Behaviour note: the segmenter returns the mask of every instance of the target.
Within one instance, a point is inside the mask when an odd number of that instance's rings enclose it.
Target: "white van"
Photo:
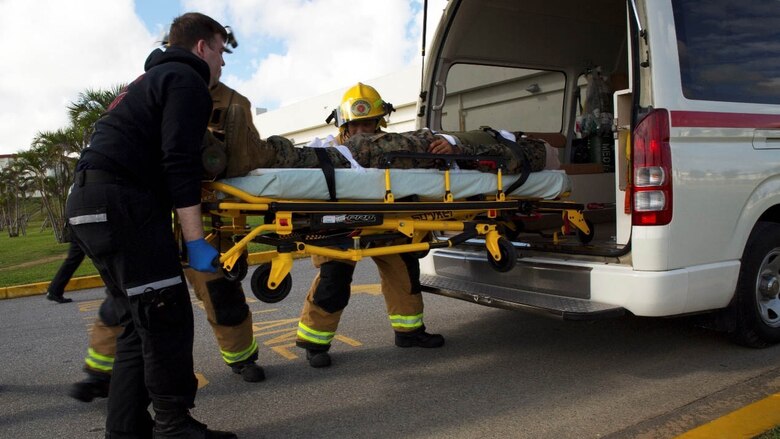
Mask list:
[[[776,0],[449,0],[428,53],[417,124],[439,130],[460,131],[488,127],[525,132],[544,139],[559,149],[559,159],[573,183],[570,199],[586,206],[584,215],[595,227],[595,238],[587,245],[572,237],[555,243],[548,235],[560,225],[558,216],[517,218],[521,230],[512,233],[519,257],[515,268],[503,274],[489,269],[483,243],[433,251],[421,262],[422,284],[430,291],[491,306],[541,311],[574,320],[632,313],[639,316],[671,316],[716,311],[717,321],[741,344],[760,348],[780,341],[780,33],[780,3]]]

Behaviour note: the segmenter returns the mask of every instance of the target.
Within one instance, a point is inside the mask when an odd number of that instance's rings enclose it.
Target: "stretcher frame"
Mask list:
[[[232,246],[220,254],[218,263],[227,274],[239,272],[241,279],[246,273],[247,244],[256,242],[270,245],[276,249],[252,255],[261,265],[252,277],[252,292],[262,301],[273,303],[283,299],[289,292],[291,284],[290,272],[295,258],[314,255],[355,262],[367,257],[406,253],[425,255],[430,249],[453,247],[474,238],[483,237],[488,259],[494,269],[501,272],[513,269],[517,257],[514,245],[502,235],[504,219],[517,213],[526,215],[541,212],[560,212],[564,220],[562,232],[567,233],[573,228],[583,237],[593,233],[582,214],[583,205],[572,202],[506,195],[503,188],[502,166],[498,166],[495,174],[497,191],[474,200],[455,200],[451,191],[451,161],[460,157],[452,155],[443,165],[443,183],[444,194],[441,200],[398,200],[393,196],[390,164],[384,169],[385,195],[382,201],[282,200],[254,195],[219,181],[203,183],[202,211],[211,217],[212,229],[206,239],[211,242],[226,243],[226,236],[233,239]],[[265,222],[256,226],[248,226],[247,217],[262,216]],[[326,233],[325,237],[310,232],[320,226]],[[450,235],[441,239],[443,233]]]

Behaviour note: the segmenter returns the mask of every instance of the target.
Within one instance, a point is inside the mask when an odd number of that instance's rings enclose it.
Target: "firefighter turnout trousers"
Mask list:
[[[349,300],[351,283],[355,265],[354,261],[335,260],[322,256],[312,255],[312,263],[320,270],[309,289],[299,321],[296,344],[300,347],[313,350],[328,350],[336,332],[341,315]],[[392,328],[397,332],[410,332],[423,328],[423,301],[419,281],[419,263],[417,258],[409,254],[394,254],[372,257],[377,266],[381,281],[381,288]]]

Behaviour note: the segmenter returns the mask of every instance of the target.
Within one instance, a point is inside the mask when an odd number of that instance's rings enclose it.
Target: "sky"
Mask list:
[[[348,87],[359,81],[367,81],[420,63],[423,0],[237,0],[226,1],[202,0],[0,0],[0,41],[4,42],[5,54],[0,73],[0,154],[10,154],[28,149],[37,132],[51,131],[68,126],[66,106],[87,89],[105,89],[131,81],[143,72],[143,62],[159,42],[174,17],[189,11],[202,12],[233,29],[239,44],[232,54],[226,54],[222,81],[248,97],[254,106],[272,110],[307,98]],[[427,41],[432,37],[446,0],[429,0]]]

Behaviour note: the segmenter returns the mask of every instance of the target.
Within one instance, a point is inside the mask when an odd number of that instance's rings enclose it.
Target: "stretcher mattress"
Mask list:
[[[290,200],[330,200],[324,173],[319,169],[292,169],[274,168],[272,169],[256,169],[245,176],[226,179],[219,181],[256,196]],[[363,170],[347,169],[335,169],[336,195],[339,200],[369,201],[382,201],[385,194],[385,170],[372,168]],[[423,199],[441,200],[444,195],[444,172],[433,169],[391,169],[391,188],[395,199],[416,195]],[[511,195],[524,198],[553,199],[570,190],[570,180],[564,171],[554,170],[547,170],[531,173],[526,182],[514,191]],[[496,194],[497,175],[471,170],[452,170],[451,175],[451,191],[455,199],[462,199],[481,194]],[[520,176],[516,175],[503,175],[503,187],[507,188]]]

